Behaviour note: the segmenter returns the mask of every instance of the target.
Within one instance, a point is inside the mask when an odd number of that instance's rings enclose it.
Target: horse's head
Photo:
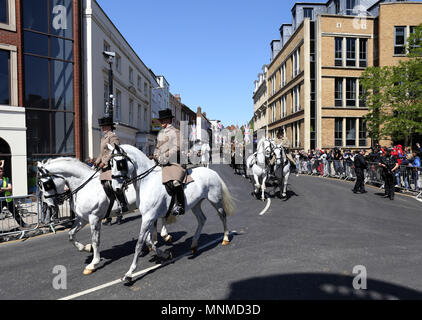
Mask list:
[[[269,159],[270,158],[273,156],[273,152],[274,152],[273,148],[273,144],[270,140],[266,139],[262,141],[262,151],[264,154],[265,158]]]
[[[123,149],[123,148],[116,144],[114,148],[108,143],[108,147],[112,152],[110,162],[111,169],[112,175],[112,188],[118,193],[122,192],[126,181],[132,177],[135,170],[135,167],[132,161],[127,154]]]
[[[276,162],[274,163],[278,166],[280,166],[283,162],[283,148],[281,144],[278,144],[278,145],[274,143],[273,148],[274,153]]]
[[[60,197],[66,193],[66,187],[67,189],[65,178],[59,175],[52,173],[47,169],[45,164],[38,162],[37,166],[38,186],[40,193],[40,197],[43,213],[43,221],[48,223],[52,214],[58,212],[61,202]],[[49,218],[45,219],[47,215]]]

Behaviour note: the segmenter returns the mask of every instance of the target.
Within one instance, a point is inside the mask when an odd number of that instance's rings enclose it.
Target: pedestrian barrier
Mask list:
[[[58,207],[58,210],[50,209],[41,204],[39,192],[35,193],[37,194],[25,196],[0,197],[0,242],[18,238],[22,239],[25,235],[43,228],[47,228],[54,232],[59,225],[68,225],[74,221],[75,215],[71,209],[70,202],[66,201]]]
[[[300,174],[304,174],[335,178],[352,181],[356,179],[354,164],[351,160],[333,160],[311,158],[311,159],[296,159],[296,173]],[[416,198],[421,200],[422,196],[420,192],[421,181],[422,179],[421,172],[421,168],[418,168],[410,166],[400,166],[395,174],[396,180],[396,188],[401,190],[415,193],[417,192]],[[370,162],[366,170],[364,170],[365,178],[365,182],[383,187],[384,183],[383,174],[383,168],[376,163]]]

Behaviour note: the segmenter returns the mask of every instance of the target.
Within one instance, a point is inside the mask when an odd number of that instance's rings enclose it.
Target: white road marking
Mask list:
[[[121,279],[118,279],[96,287],[78,293],[59,299],[60,300],[70,300],[89,294],[94,292],[123,282]],[[191,254],[192,253],[188,252],[178,257],[172,259],[161,264],[156,265],[138,272],[134,273],[132,278],[134,279],[139,276],[146,273],[159,268],[165,266]],[[198,252],[199,251],[212,245],[223,240],[223,236],[217,239],[210,242],[198,248]],[[234,234],[237,232],[233,231],[229,234]]]
[[[271,199],[269,198],[267,198],[267,202],[266,206],[259,214],[260,216],[264,215],[269,208],[271,204]]]

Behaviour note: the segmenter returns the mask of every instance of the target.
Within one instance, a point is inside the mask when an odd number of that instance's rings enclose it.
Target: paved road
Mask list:
[[[207,203],[202,206],[208,219],[199,243],[200,247],[212,243],[193,257],[188,255],[137,278],[130,287],[119,283],[78,297],[77,299],[187,299],[396,299],[422,299],[422,213],[420,203],[408,197],[397,196],[395,201],[382,199],[377,189],[368,188],[369,193],[362,195],[352,194],[352,183],[307,176],[291,176],[288,202],[272,198],[270,208],[263,216],[258,215],[267,204],[251,198],[250,193],[252,187],[244,178],[234,175],[229,166],[215,167],[227,183],[238,204],[238,212],[227,221],[233,233],[231,245],[225,247],[221,246],[222,226],[214,210]],[[141,220],[135,213],[121,226],[103,227],[101,253],[103,260],[95,273],[89,276],[82,276],[83,267],[92,259],[90,254],[78,252],[67,240],[67,233],[43,236],[22,242],[0,245],[1,268],[0,277],[0,299],[58,299],[106,284],[122,277],[130,265]],[[188,252],[197,221],[189,212],[168,228],[175,241],[173,246],[160,245],[165,249],[170,248],[176,258]],[[53,268],[57,265],[64,265],[67,271],[67,290],[53,290]],[[353,268],[358,265],[365,266],[368,278],[366,290],[353,290]],[[140,259],[138,271],[158,265],[151,254]],[[79,238],[82,242],[89,242],[89,228],[80,231]]]

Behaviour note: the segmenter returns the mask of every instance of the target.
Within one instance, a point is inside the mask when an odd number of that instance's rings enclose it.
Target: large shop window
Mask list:
[[[0,23],[7,24],[8,24],[8,0],[0,0]]]
[[[10,103],[10,81],[9,70],[10,62],[9,64],[10,56],[10,51],[0,50],[0,104],[5,105],[9,105]]]
[[[74,86],[73,35],[72,0],[22,0],[23,24],[24,80],[24,105],[26,109],[28,159],[31,160],[65,155],[75,156],[74,139]]]

